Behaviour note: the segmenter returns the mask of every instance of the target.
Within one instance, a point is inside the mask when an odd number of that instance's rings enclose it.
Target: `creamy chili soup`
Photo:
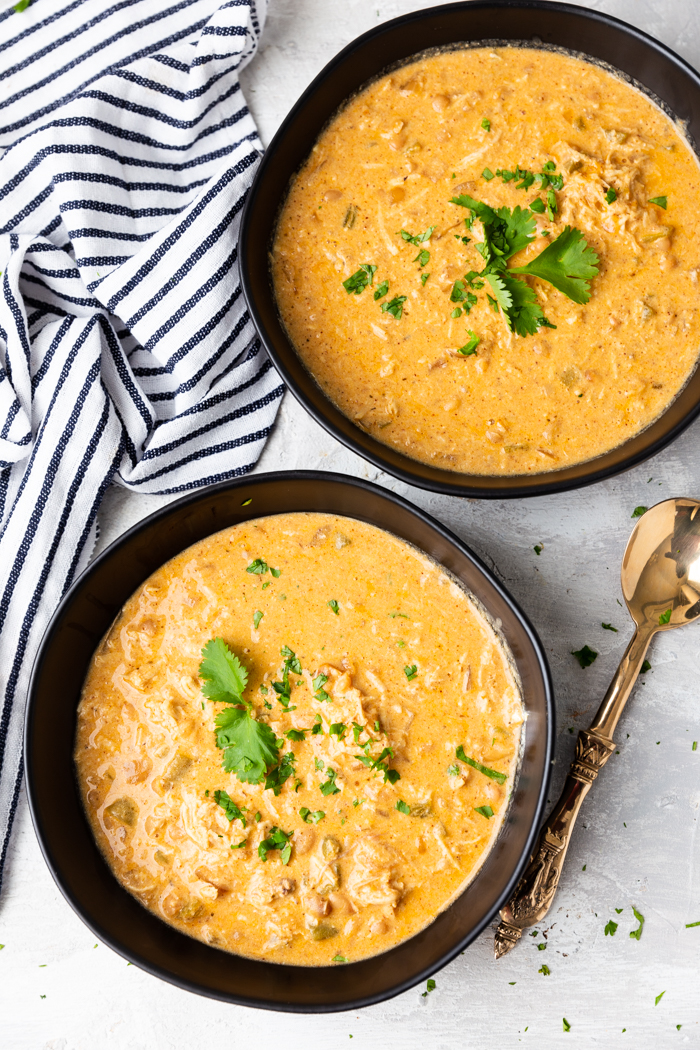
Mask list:
[[[274,289],[283,323],[304,364],[343,413],[377,439],[417,459],[449,470],[482,474],[518,474],[553,470],[598,456],[643,430],[670,404],[693,371],[699,350],[700,182],[698,164],[679,127],[641,91],[594,64],[560,53],[515,46],[452,51],[421,58],[378,80],[349,101],[325,129],[293,183],[281,213],[271,258]]]
[[[352,961],[384,951],[427,925],[472,879],[500,830],[516,772],[523,708],[508,652],[480,608],[436,562],[390,534],[350,518],[298,512],[263,518],[225,530],[191,547],[154,573],[127,603],[93,657],[80,703],[75,755],[80,788],[93,833],[117,879],[150,911],[187,934],[224,950],[281,963],[319,965]]]

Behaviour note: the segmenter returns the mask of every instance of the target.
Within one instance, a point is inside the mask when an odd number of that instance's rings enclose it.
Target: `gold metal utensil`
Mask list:
[[[636,629],[590,728],[579,732],[575,755],[560,798],[542,829],[529,863],[511,899],[500,911],[501,920],[495,935],[495,957],[499,958],[511,950],[521,937],[523,929],[540,923],[549,910],[557,889],[574,825],[582,803],[601,769],[615,749],[612,736],[641,668],[652,636],[659,631],[672,629],[691,622],[700,616],[700,502],[688,499],[670,499],[656,505],[643,514],[633,531],[624,554],[621,573],[622,592]]]

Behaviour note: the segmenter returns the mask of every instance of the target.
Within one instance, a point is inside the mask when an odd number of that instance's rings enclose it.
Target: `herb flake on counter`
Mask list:
[[[535,545],[533,548],[534,552],[539,556],[543,550],[543,546],[541,545]]]
[[[571,1030],[571,1026],[567,1020],[566,1018],[562,1018],[563,1024],[563,1030],[564,1032],[568,1032]]]
[[[665,611],[659,615],[658,621],[660,626],[668,624],[671,618],[672,612],[672,608],[670,608]]]
[[[700,926],[700,921],[695,921],[697,922],[690,923],[685,925],[685,928],[691,928]],[[4,946],[0,945],[0,948]]]
[[[395,809],[405,815],[409,816],[411,811],[409,805],[403,800],[400,799],[396,802]]]
[[[485,806],[474,807],[474,810],[479,813],[487,819],[489,819],[494,815],[494,811],[490,805],[483,805]]]
[[[389,287],[389,283],[387,280],[383,280],[378,286],[374,292],[374,300],[376,301],[384,297],[388,293]]]
[[[264,615],[263,611],[256,610],[253,616],[253,621],[254,627],[256,631]]]
[[[613,627],[611,623],[607,623],[601,622],[601,624],[602,628],[615,633],[618,633],[618,629]]]
[[[403,311],[403,304],[407,301],[407,296],[403,295],[395,296],[391,301],[381,304],[381,312],[387,312],[397,320],[401,319]]]
[[[258,854],[262,861],[266,861],[269,852],[275,850],[279,851],[281,862],[286,866],[289,862],[291,855],[292,846],[290,840],[292,836],[292,832],[286,832],[275,826],[271,830],[270,835],[266,838],[262,840],[258,846]]]
[[[632,909],[635,918],[639,924],[638,928],[635,930],[630,930],[630,937],[637,941],[641,938],[644,927],[644,917],[632,904]]]
[[[325,812],[320,810],[312,812],[306,807],[300,807],[299,814],[305,823],[314,824],[318,824],[325,816]]]
[[[342,283],[347,293],[359,295],[367,287],[372,285],[377,266],[372,264],[362,264],[358,270]]]
[[[667,196],[662,195],[653,198],[649,198],[648,202],[653,204],[665,210],[667,209]]]
[[[411,665],[405,665],[403,670],[407,680],[411,681],[416,678],[418,672],[416,663]]]
[[[665,994],[665,990],[655,997],[655,1006],[657,1005]]]
[[[633,511],[631,517],[634,518],[638,518],[648,511],[648,507],[644,506],[637,506]]]
[[[507,775],[501,772],[489,768],[483,765],[479,762],[467,756],[461,743],[456,750],[456,758],[461,761],[502,785],[507,779]]]
[[[233,801],[225,790],[218,790],[214,792],[214,801],[223,809],[228,820],[231,822],[236,819],[242,822],[243,827],[247,826],[244,813],[234,801]]]
[[[539,951],[546,950],[547,945],[546,942],[539,942],[536,947]]]
[[[646,674],[650,670],[652,666],[647,658],[645,659],[642,664],[640,671],[641,674]]]
[[[31,0],[18,0],[18,2],[13,5],[13,9],[15,13],[21,13],[27,9],[30,6]],[[42,998],[46,998],[43,995]]]
[[[605,936],[614,936],[618,928],[618,924],[611,919],[610,919],[604,928],[604,932]]]
[[[582,669],[589,667],[596,659],[598,655],[597,651],[592,650],[588,645],[584,645],[579,651],[571,651],[571,653],[578,661]]]
[[[698,742],[697,741],[693,741],[691,750],[694,751],[696,751],[698,746]]]
[[[436,981],[431,978],[427,980],[426,987],[426,991],[422,992],[422,997],[426,998],[428,994],[435,990],[436,986]]]
[[[327,602],[327,605],[336,616],[338,616],[340,611],[340,607],[336,599],[332,599]]]
[[[537,972],[544,975],[551,975],[551,971],[547,964],[543,964],[541,968]]]

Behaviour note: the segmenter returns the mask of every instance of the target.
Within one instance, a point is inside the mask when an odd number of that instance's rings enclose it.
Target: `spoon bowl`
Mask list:
[[[638,628],[661,630],[682,626],[700,616],[700,501],[677,498],[663,501],[645,512],[636,525],[625,550],[621,573],[622,590],[630,613]]]

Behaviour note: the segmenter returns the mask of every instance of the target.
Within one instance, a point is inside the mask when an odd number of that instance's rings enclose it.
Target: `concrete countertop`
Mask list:
[[[641,678],[617,732],[619,746],[584,806],[549,921],[546,952],[528,937],[498,965],[493,958],[493,930],[486,931],[466,952],[436,976],[437,988],[424,999],[421,988],[364,1011],[316,1017],[277,1015],[221,1004],[180,991],[134,968],[96,940],[60,895],[41,857],[24,799],[18,816],[0,911],[0,1038],[1,1050],[228,1050],[266,1044],[291,1050],[400,1048],[404,1050],[509,1050],[517,1047],[700,1048],[700,928],[685,925],[700,920],[700,868],[697,839],[700,798],[700,750],[692,751],[692,741],[700,738],[700,626],[656,637],[650,655],[652,670]],[[496,573],[530,616],[544,643],[554,676],[559,721],[551,797],[554,801],[574,749],[575,732],[588,724],[632,632],[629,617],[620,605],[619,568],[635,508],[675,495],[700,496],[700,420],[665,452],[619,478],[568,494],[530,500],[474,501],[432,495],[394,481],[338,445],[287,395],[257,471],[300,468],[322,469],[368,478],[408,498],[459,534]],[[353,37],[380,22],[423,5],[407,0],[273,0],[260,53],[244,75],[244,90],[266,143],[294,100],[329,59]],[[625,19],[668,44],[693,65],[700,68],[700,6],[696,0],[603,0],[589,5]],[[100,549],[168,499],[136,496],[113,487],[102,504]],[[591,668],[582,671],[569,652],[587,642],[601,654]],[[640,941],[631,938],[634,905],[647,920]],[[603,934],[610,917],[620,925],[614,938]],[[603,621],[618,627],[618,634],[601,629]],[[545,961],[552,975],[537,972]]]

